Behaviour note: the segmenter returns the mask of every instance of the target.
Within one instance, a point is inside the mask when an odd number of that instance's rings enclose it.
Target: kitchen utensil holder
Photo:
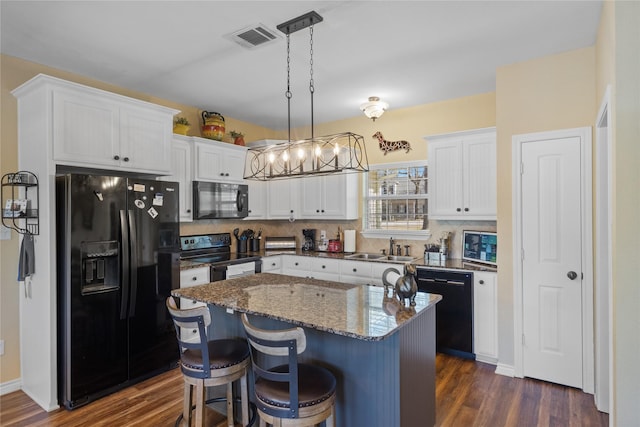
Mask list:
[[[246,253],[247,251],[247,244],[248,240],[246,239],[241,239],[239,240],[238,241],[237,252],[240,253]]]
[[[250,239],[249,238],[249,243],[250,251],[253,252],[259,252],[260,250],[260,239],[254,238]]]

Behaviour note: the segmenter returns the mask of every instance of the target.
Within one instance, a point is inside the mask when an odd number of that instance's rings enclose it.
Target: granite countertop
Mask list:
[[[269,273],[260,273],[255,275],[214,282],[208,284],[172,290],[172,295],[186,298],[242,312],[259,315],[305,327],[358,339],[372,341],[379,341],[390,335],[440,301],[442,296],[418,292],[415,299],[416,305],[412,307],[401,305],[397,298],[385,293],[385,288],[362,285],[355,285]]]

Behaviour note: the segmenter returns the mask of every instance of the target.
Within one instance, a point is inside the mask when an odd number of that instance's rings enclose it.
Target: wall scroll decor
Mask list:
[[[411,149],[409,142],[404,140],[394,141],[388,141],[384,139],[384,137],[380,131],[378,131],[372,136],[378,139],[379,145],[380,150],[384,151],[384,156],[390,151],[394,151],[398,150],[403,149],[408,153]]]

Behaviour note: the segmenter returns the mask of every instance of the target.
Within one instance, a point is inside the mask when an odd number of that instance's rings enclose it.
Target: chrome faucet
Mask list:
[[[389,251],[389,255],[393,255],[394,251],[394,247],[395,241],[394,242],[393,237],[390,238]]]

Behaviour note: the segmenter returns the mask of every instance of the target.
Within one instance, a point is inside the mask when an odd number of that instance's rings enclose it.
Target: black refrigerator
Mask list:
[[[179,238],[178,183],[126,177],[79,174],[67,174],[56,177],[58,353],[58,392],[60,404],[72,409],[176,366],[179,358],[175,329],[164,302],[172,289],[179,287]]]

